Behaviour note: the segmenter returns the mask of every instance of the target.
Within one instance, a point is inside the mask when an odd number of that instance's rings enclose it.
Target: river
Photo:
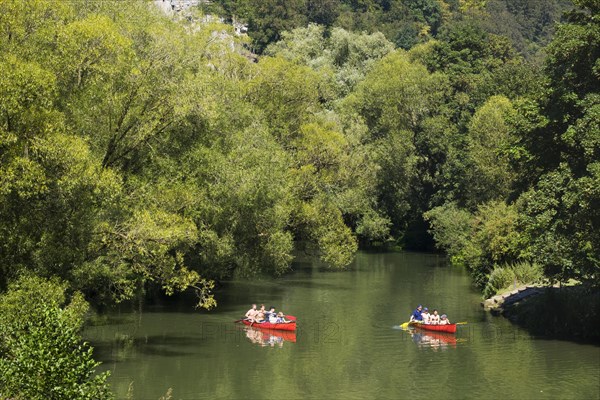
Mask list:
[[[534,338],[502,317],[494,317],[482,310],[480,295],[472,288],[466,272],[448,265],[443,257],[432,254],[410,253],[372,253],[360,252],[348,271],[330,271],[309,260],[295,262],[291,273],[276,279],[253,281],[240,280],[228,281],[215,293],[219,306],[211,312],[193,310],[193,298],[185,297],[138,306],[124,305],[106,315],[106,324],[88,327],[84,336],[95,348],[94,357],[103,362],[100,371],[111,370],[110,383],[118,398],[158,399],[171,389],[172,399],[363,399],[367,398],[388,399],[408,398],[419,399],[600,399],[600,346]],[[273,306],[298,318],[297,334],[271,334],[235,323],[253,302]],[[419,303],[447,314],[451,322],[469,322],[459,326],[456,335],[407,332],[398,327]]]

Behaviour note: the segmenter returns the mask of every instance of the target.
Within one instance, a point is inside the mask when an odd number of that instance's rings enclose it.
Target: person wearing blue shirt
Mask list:
[[[410,322],[421,322],[423,318],[422,317],[421,313],[423,308],[422,305],[418,305],[418,306],[413,312],[410,317]]]
[[[266,320],[271,323],[276,323],[277,315],[275,309],[275,307],[271,306],[269,310],[265,315],[266,315]]]

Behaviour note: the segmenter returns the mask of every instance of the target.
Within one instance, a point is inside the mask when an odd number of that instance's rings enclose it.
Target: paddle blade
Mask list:
[[[468,323],[465,321],[461,322],[457,322],[456,325],[463,325]]]
[[[404,322],[406,323],[403,323],[400,325],[401,329],[406,330],[408,328],[409,324],[409,322]]]

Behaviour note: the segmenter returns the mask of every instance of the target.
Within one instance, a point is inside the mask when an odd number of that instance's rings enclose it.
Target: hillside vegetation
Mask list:
[[[397,244],[414,249],[444,248],[455,263],[467,265],[483,289],[493,269],[517,262],[540,265],[550,280],[597,281],[598,265],[598,85],[598,23],[595,2],[580,0],[558,28],[542,69],[526,61],[508,38],[484,30],[480,19],[495,3],[426,1],[353,4],[330,2],[336,18],[282,32],[265,49],[257,64],[245,58],[247,39],[235,35],[229,25],[200,24],[193,18],[170,20],[144,0],[123,8],[112,2],[82,3],[2,0],[0,48],[5,56],[0,63],[1,285],[25,272],[63,279],[98,303],[129,299],[151,282],[168,292],[196,288],[201,306],[212,307],[212,278],[285,273],[300,242],[316,249],[325,263],[337,269],[348,265],[359,245]],[[382,16],[398,6],[440,11],[440,25],[424,17],[432,33],[405,51],[383,34],[336,27],[344,14]],[[223,9],[240,11],[247,2],[222,2]],[[301,7],[302,15],[317,22],[316,15]],[[521,11],[536,20],[539,10]]]
[[[401,246],[408,249],[446,251],[453,264],[466,266],[482,293],[490,294],[516,280],[577,281],[597,294],[600,266],[600,7],[595,0],[558,1],[469,0],[339,1],[268,0],[255,2],[245,0],[215,1],[185,18],[168,19],[151,1],[86,1],[0,0],[0,223],[0,325],[0,398],[63,398],[78,390],[80,398],[109,398],[104,376],[93,376],[95,364],[87,347],[77,346],[87,299],[97,306],[132,299],[151,287],[171,292],[195,289],[200,307],[216,306],[211,292],[217,279],[281,274],[288,271],[298,246],[315,254],[330,268],[345,268],[360,246]],[[200,23],[203,11],[248,21],[250,37],[236,36],[230,24]],[[21,378],[32,374],[31,368],[39,373],[35,381]],[[46,361],[60,359],[65,371]],[[260,53],[257,63],[249,50]]]

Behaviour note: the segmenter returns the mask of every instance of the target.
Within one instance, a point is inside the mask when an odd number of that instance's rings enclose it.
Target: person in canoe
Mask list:
[[[252,304],[251,310],[250,308],[245,315],[245,319],[251,322],[257,322],[256,319],[256,317],[258,313],[257,306],[256,304]]]
[[[421,314],[422,318],[422,322],[425,324],[430,324],[430,315],[427,307],[424,307],[422,312]]]
[[[270,307],[268,314],[267,321],[272,324],[277,324],[294,322],[289,320],[285,319],[285,315],[281,312],[277,313],[275,309],[275,307]]]
[[[277,323],[277,314],[275,310],[275,307],[271,306],[266,314],[266,319],[269,323],[273,324]]]
[[[278,323],[288,323],[292,322],[292,321],[285,319],[285,317],[284,313],[280,311],[280,312],[277,313],[277,319]]]
[[[440,323],[438,324],[442,325],[451,324],[446,314],[442,314],[440,318]]]
[[[422,322],[423,318],[422,317],[422,309],[423,309],[422,305],[418,305],[416,309],[413,312],[410,317],[409,322],[415,322],[419,323]]]
[[[436,325],[440,323],[440,317],[437,310],[438,309],[434,309],[432,314],[430,315],[429,319],[429,323],[432,324]]]
[[[265,308],[264,304],[261,304],[261,306],[257,313],[255,317],[255,319],[257,323],[261,323],[266,321],[266,317]]]

